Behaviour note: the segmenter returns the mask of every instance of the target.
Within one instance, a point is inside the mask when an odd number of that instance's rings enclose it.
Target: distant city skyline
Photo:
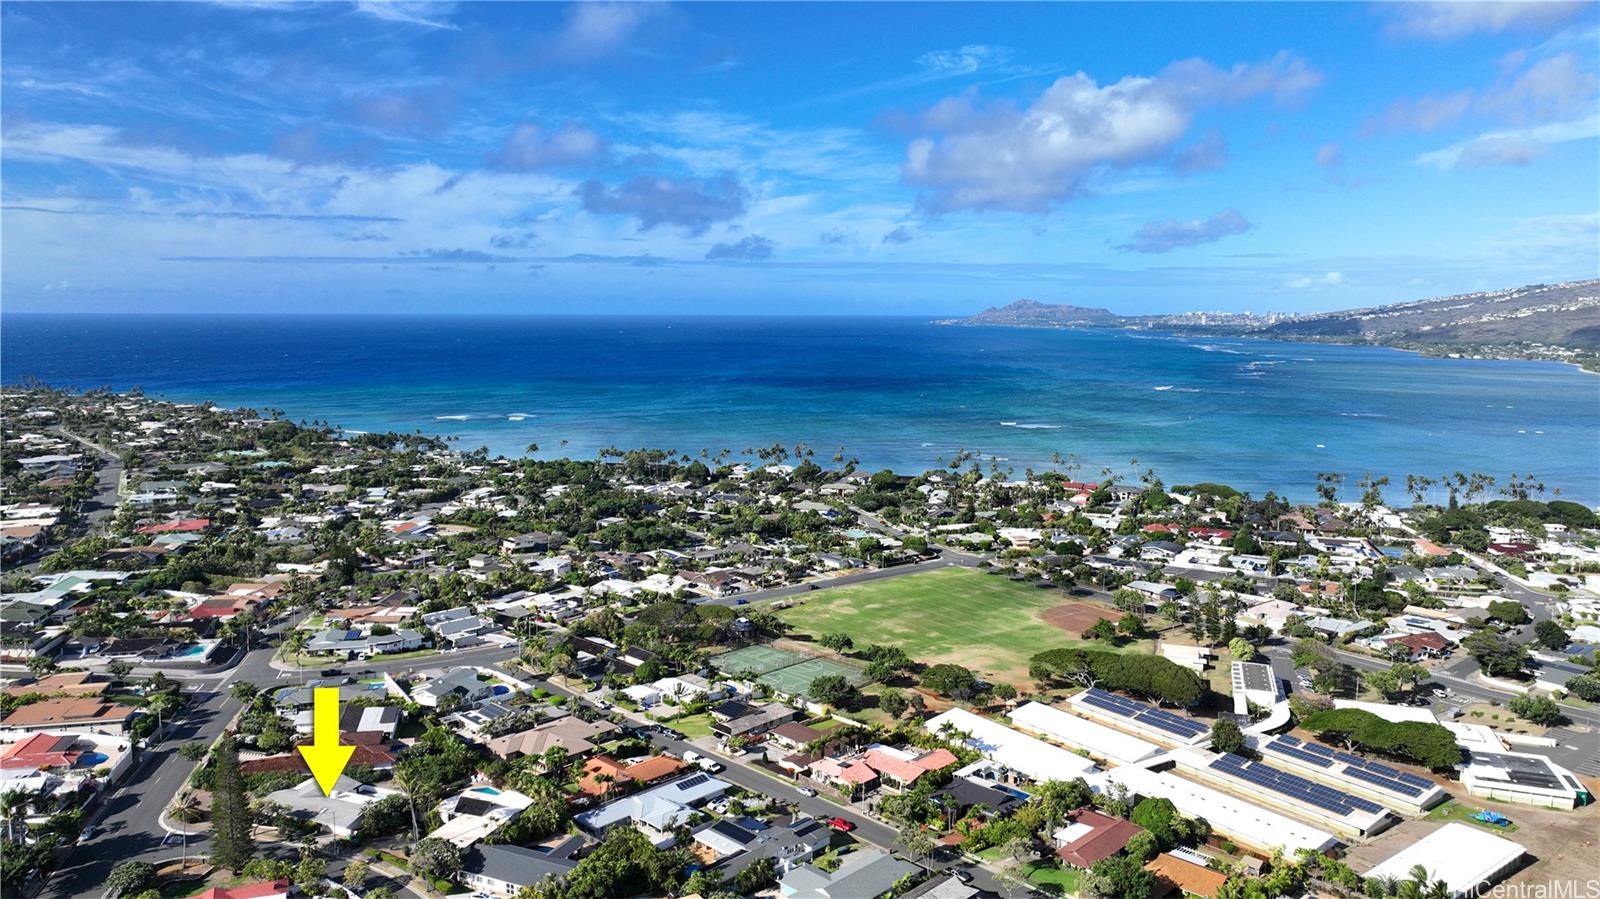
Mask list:
[[[1600,6],[1590,3],[968,4],[559,4],[287,3],[247,1],[187,4],[4,4],[0,96],[6,111],[0,143],[0,293],[5,311],[964,315],[1022,297],[1137,314],[1203,310],[1305,313],[1600,275]]]

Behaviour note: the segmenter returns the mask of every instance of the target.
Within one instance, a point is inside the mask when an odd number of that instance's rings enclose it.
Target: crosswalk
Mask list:
[[[1545,735],[1558,741],[1563,745],[1577,747],[1596,746],[1594,734],[1578,733],[1566,728],[1551,728]],[[1572,766],[1572,770],[1580,774],[1592,776],[1600,776],[1600,746],[1582,761]]]

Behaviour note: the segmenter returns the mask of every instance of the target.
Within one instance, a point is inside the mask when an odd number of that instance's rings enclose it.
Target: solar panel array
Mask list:
[[[710,779],[708,775],[701,773],[695,773],[674,783],[674,787],[681,791],[686,790],[700,785],[706,782]]]
[[[1170,713],[1145,703],[1132,700],[1095,688],[1091,688],[1082,694],[1084,702],[1094,707],[1175,735],[1184,740],[1189,740],[1207,732],[1208,728],[1194,720]]]
[[[1432,781],[1356,755],[1338,751],[1320,744],[1302,741],[1290,735],[1279,735],[1264,745],[1273,752],[1324,768],[1331,768],[1335,761],[1343,763],[1345,775],[1399,795],[1416,798],[1435,786]]]
[[[1232,753],[1223,755],[1211,763],[1209,767],[1271,792],[1344,816],[1356,811],[1381,814],[1385,809],[1379,804],[1280,770],[1259,762],[1252,762]]]

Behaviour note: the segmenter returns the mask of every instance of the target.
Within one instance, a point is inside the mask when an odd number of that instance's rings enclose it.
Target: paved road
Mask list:
[[[168,672],[169,676],[185,681],[192,694],[191,711],[175,727],[164,743],[143,753],[138,765],[125,779],[124,786],[106,798],[93,819],[104,832],[72,850],[41,893],[42,899],[97,899],[103,891],[106,877],[116,864],[126,860],[161,861],[178,857],[181,847],[161,845],[166,833],[158,816],[185,783],[195,764],[178,755],[178,747],[189,741],[214,742],[239,710],[239,704],[228,695],[228,687],[235,681],[248,681],[266,690],[297,678],[294,672],[276,670],[272,663],[273,649],[261,648],[248,652],[234,669],[221,673]],[[370,669],[392,673],[402,673],[441,666],[488,665],[514,657],[518,648],[493,647],[384,664],[352,665],[346,670]],[[190,838],[191,847],[201,842],[200,838]]]
[[[836,802],[821,795],[809,796],[801,792],[792,780],[756,764],[757,755],[729,756],[706,746],[656,732],[649,735],[650,742],[657,751],[665,751],[681,758],[689,751],[718,757],[725,766],[716,776],[756,794],[771,797],[791,804],[805,814],[824,820],[840,816],[857,826],[850,832],[852,837],[887,851],[894,851],[899,832],[896,828],[866,815],[860,808]],[[995,893],[1003,889],[987,870],[960,863],[954,865],[948,860],[927,860],[925,866],[939,871],[961,866],[973,875],[973,885]],[[586,696],[544,679],[517,674],[519,678],[580,703],[589,704]],[[643,717],[619,709],[613,710],[620,716],[640,725],[651,726]]]

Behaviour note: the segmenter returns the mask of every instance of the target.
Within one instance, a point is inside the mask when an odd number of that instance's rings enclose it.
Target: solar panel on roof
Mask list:
[[[1250,783],[1307,804],[1342,816],[1358,811],[1376,814],[1385,810],[1379,804],[1272,767],[1262,762],[1252,762],[1234,754],[1224,754],[1210,763],[1210,767]]]
[[[1413,797],[1421,794],[1422,790],[1414,785],[1407,784],[1366,769],[1356,768],[1347,768],[1345,773],[1352,778],[1366,782],[1392,792]]]

